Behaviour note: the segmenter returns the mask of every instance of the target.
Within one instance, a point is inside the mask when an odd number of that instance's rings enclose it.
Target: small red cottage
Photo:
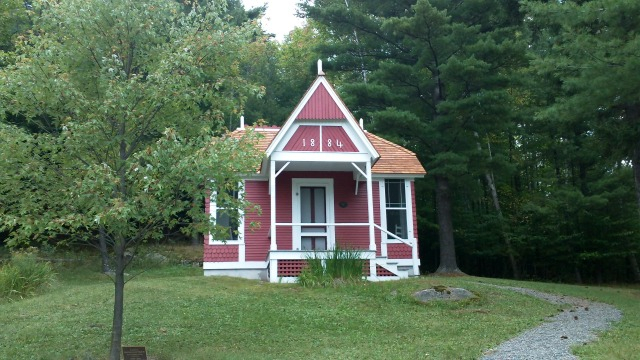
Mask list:
[[[309,255],[339,247],[345,249],[358,249],[367,266],[366,276],[370,281],[397,279],[419,274],[419,268],[414,179],[423,177],[426,173],[414,153],[364,130],[325,78],[319,61],[317,78],[282,127],[255,127],[255,131],[262,135],[257,147],[265,153],[259,172],[245,177],[243,190],[245,198],[262,209],[262,214],[247,213],[227,239],[215,239],[205,236],[203,267],[205,275],[224,275],[278,282],[295,282]],[[216,207],[214,196],[206,204],[206,211],[219,221],[225,221],[225,215]],[[243,122],[236,133],[246,132]],[[250,228],[250,223],[260,223],[258,227]]]

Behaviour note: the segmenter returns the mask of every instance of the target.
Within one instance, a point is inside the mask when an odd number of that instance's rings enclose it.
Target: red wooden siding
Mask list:
[[[282,150],[289,151],[311,151],[334,152],[358,152],[357,148],[351,140],[342,126],[322,126],[300,125],[286,145]]]
[[[342,126],[322,126],[322,151],[327,152],[358,152],[358,150],[349,137]]]
[[[292,223],[292,190],[291,173],[283,172],[285,173],[280,174],[276,180],[276,223]],[[292,226],[277,226],[276,229],[277,238],[276,238],[278,250],[292,250]]]
[[[334,186],[335,216],[336,223],[356,222],[361,223],[368,223],[368,218],[366,182],[360,182],[357,196],[355,192],[356,181],[354,180],[351,172],[340,172],[335,174]],[[369,249],[369,226],[345,227],[338,226],[335,230],[335,236],[337,245],[343,248],[364,249]],[[340,205],[341,202],[347,203],[347,207],[343,208]]]
[[[238,245],[208,245],[208,237],[207,235],[207,244],[205,244],[204,253],[204,257],[203,261],[208,262],[235,262],[239,261]]]
[[[298,114],[297,119],[311,119],[322,120],[341,119],[345,119],[345,116],[322,83],[320,84],[312,95],[299,114]]]
[[[387,257],[390,259],[412,259],[412,251],[411,247],[403,243],[393,243],[391,244],[387,244]]]
[[[270,198],[268,193],[269,181],[259,181],[247,180],[245,183],[245,199],[254,205],[259,205],[261,209],[261,215],[254,211],[245,211],[245,226],[244,230],[245,248],[245,261],[265,261],[270,247],[269,231],[270,229]],[[250,223],[254,222],[258,225],[251,230]]]
[[[283,150],[288,151],[320,151],[321,145],[320,130],[320,126],[313,126],[303,125],[298,127],[298,128],[284,148]]]

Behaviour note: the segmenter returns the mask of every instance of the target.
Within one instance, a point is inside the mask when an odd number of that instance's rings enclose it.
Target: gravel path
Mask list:
[[[553,317],[547,322],[535,328],[531,329],[491,350],[486,351],[483,360],[544,360],[549,359],[560,360],[579,359],[571,353],[570,348],[575,345],[594,341],[597,337],[595,333],[609,328],[612,322],[620,320],[622,316],[621,312],[613,306],[574,297],[555,295],[524,288],[497,286],[497,287],[514,291],[539,298],[554,304],[568,304],[572,306]]]

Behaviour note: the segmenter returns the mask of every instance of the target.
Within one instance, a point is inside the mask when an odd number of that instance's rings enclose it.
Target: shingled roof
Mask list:
[[[365,132],[366,136],[381,156],[372,168],[372,173],[385,174],[408,174],[425,175],[426,171],[413,152],[401,146],[373,134],[369,132]]]

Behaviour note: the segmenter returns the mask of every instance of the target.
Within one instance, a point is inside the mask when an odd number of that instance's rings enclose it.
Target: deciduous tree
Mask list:
[[[34,28],[17,46],[17,62],[0,71],[0,113],[23,117],[29,125],[1,123],[0,197],[1,227],[13,231],[12,244],[45,239],[48,234],[66,234],[70,236],[102,227],[114,257],[114,307],[110,359],[119,359],[122,336],[125,269],[132,259],[125,255],[146,239],[161,238],[163,226],[175,226],[180,212],[188,211],[193,227],[203,231],[222,231],[191,200],[203,201],[206,194],[203,185],[216,184],[219,201],[231,209],[246,205],[225,195],[238,184],[238,173],[254,171],[257,161],[250,139],[235,139],[224,134],[223,119],[230,114],[239,114],[247,97],[258,90],[241,78],[239,65],[247,55],[246,46],[254,37],[255,28],[228,23],[224,6],[220,1],[203,2],[185,13],[176,2],[160,0],[112,1],[88,0],[42,1],[34,2]]]

